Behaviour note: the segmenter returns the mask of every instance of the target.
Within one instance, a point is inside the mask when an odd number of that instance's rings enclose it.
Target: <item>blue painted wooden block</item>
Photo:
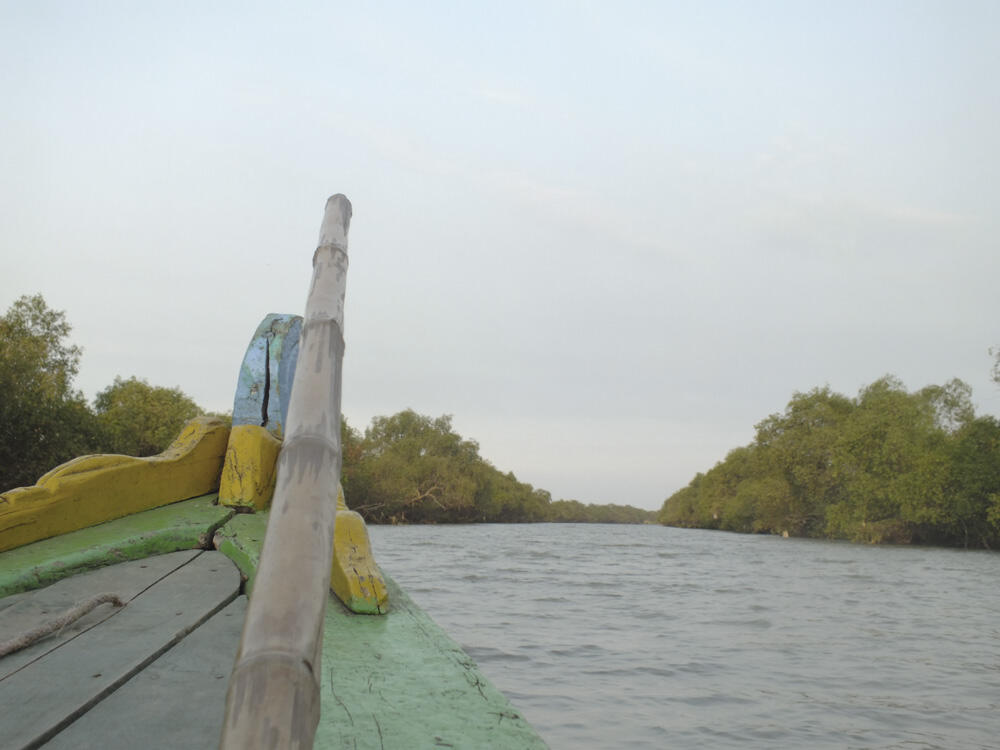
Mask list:
[[[295,371],[302,324],[302,316],[272,313],[267,315],[259,325],[247,349],[240,369],[233,410],[233,425],[249,424],[262,426],[278,438],[282,438]]]

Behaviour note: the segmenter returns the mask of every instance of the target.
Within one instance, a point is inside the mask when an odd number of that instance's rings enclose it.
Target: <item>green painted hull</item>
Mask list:
[[[326,611],[321,682],[322,712],[314,746],[318,748],[405,748],[438,747],[495,748],[545,748],[545,744],[509,701],[489,681],[467,655],[387,575],[390,606],[388,614],[376,616],[354,614],[331,595]],[[112,564],[185,549],[216,548],[236,564],[250,592],[267,521],[266,514],[239,514],[213,503],[215,495],[206,495],[0,553],[0,596],[41,588],[74,574]],[[153,746],[170,746],[169,737],[149,738]],[[217,746],[217,738],[206,738],[205,747]],[[225,706],[220,702],[220,718]]]

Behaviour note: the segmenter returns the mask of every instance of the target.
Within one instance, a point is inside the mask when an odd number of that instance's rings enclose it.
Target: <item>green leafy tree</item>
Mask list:
[[[696,507],[698,525],[703,528],[735,530],[750,530],[742,528],[746,515],[744,508],[737,509],[734,505],[740,485],[745,481],[755,476],[756,462],[756,451],[754,446],[737,447],[728,453],[724,460],[707,472],[700,483]]]
[[[549,509],[549,520],[555,522],[578,522],[584,519],[586,511],[586,507],[581,501],[562,499],[557,501],[552,502]]]
[[[548,492],[519,481],[512,473],[503,474],[479,455],[477,442],[462,437],[453,430],[450,415],[433,418],[406,410],[389,417],[375,417],[363,436],[344,422],[342,426],[343,471],[342,480],[348,505],[371,522],[414,523],[435,522],[518,522],[547,520],[551,498]]]
[[[553,522],[629,524],[653,523],[656,519],[656,512],[642,509],[627,505],[607,504],[585,504],[575,500],[558,500],[550,503],[547,520]]]
[[[943,451],[946,433],[939,425],[940,418],[933,399],[924,394],[909,394],[896,378],[885,376],[861,390],[855,410],[840,432],[833,469],[844,485],[844,498],[828,510],[828,523],[831,533],[858,541],[878,542],[883,541],[906,542],[915,541],[919,531],[940,524],[944,501],[945,463]]]
[[[19,297],[0,320],[0,427],[0,490],[33,484],[43,474],[67,460],[93,451],[98,442],[98,426],[81,393],[73,388],[73,380],[77,373],[81,350],[67,341],[71,329],[64,312],[50,309],[41,295]]]
[[[105,440],[105,451],[139,457],[154,455],[163,451],[179,433],[186,421],[203,413],[202,409],[192,400],[177,388],[156,387],[133,376],[127,379],[116,377],[113,384],[97,394],[94,405]]]
[[[452,430],[450,417],[445,415],[435,419],[406,410],[390,417],[376,417],[366,431],[361,459],[354,473],[353,501],[355,509],[374,518],[420,522],[434,520],[453,520],[473,509],[476,492],[476,469],[479,462],[478,445],[473,441],[465,440]]]
[[[695,528],[699,526],[697,519],[697,506],[701,483],[704,479],[704,473],[698,472],[688,485],[673,494],[665,500],[657,518],[658,522],[664,525]]]
[[[346,419],[342,415],[341,424],[341,445],[342,457],[341,484],[344,490],[345,500],[351,509],[360,512],[358,506],[367,500],[369,496],[368,488],[361,474],[361,465],[364,452],[363,437],[356,429],[349,425]]]
[[[971,387],[960,379],[954,378],[943,386],[931,385],[920,390],[917,395],[919,399],[923,399],[933,412],[936,427],[950,434],[956,432],[975,418]]]
[[[520,482],[512,472],[504,474],[484,460],[479,467],[475,515],[460,520],[509,523],[546,521],[549,517],[551,497],[546,490],[533,487],[530,483]]]
[[[957,379],[909,393],[898,379],[888,375],[863,388],[853,400],[824,388],[794,395],[785,410],[760,422],[752,444],[731,451],[721,463],[666,500],[658,519],[668,525],[812,536],[828,536],[866,542],[931,543],[993,548],[1000,545],[1000,421],[975,417],[969,386]]]
[[[952,498],[950,512],[946,518],[938,541],[955,543],[965,547],[980,546],[995,550],[1000,544],[1000,422],[995,417],[979,417],[965,424],[950,446],[948,491]]]
[[[783,413],[771,415],[756,426],[757,467],[753,473],[758,482],[752,493],[756,499],[756,512],[753,530],[794,535],[819,535],[825,522],[824,508],[842,498],[843,487],[832,470],[838,436],[855,408],[851,400],[824,387],[804,393],[795,393]]]

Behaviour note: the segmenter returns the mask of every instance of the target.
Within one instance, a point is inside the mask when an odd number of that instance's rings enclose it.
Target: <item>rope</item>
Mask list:
[[[102,593],[75,605],[59,617],[32,629],[16,637],[0,643],[0,658],[20,650],[49,635],[57,632],[79,619],[101,604],[106,603],[111,603],[117,607],[125,606],[125,602],[116,594],[108,593]]]

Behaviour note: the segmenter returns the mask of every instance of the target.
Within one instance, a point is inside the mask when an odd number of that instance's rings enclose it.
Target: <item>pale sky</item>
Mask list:
[[[266,312],[302,313],[326,196],[341,191],[352,200],[343,411],[354,427],[408,407],[433,417],[445,413],[494,465],[563,499],[653,507],[752,437],[755,423],[784,407],[793,393],[825,385],[848,395],[889,372],[913,390],[959,377],[971,385],[979,413],[1000,414],[1000,389],[990,381],[989,346],[1000,346],[1000,2],[505,2],[447,3],[0,1],[0,313],[22,294],[42,293],[51,307],[65,311],[84,352],[77,384],[90,399],[120,374],[180,388],[207,409],[230,409],[242,352]]]

